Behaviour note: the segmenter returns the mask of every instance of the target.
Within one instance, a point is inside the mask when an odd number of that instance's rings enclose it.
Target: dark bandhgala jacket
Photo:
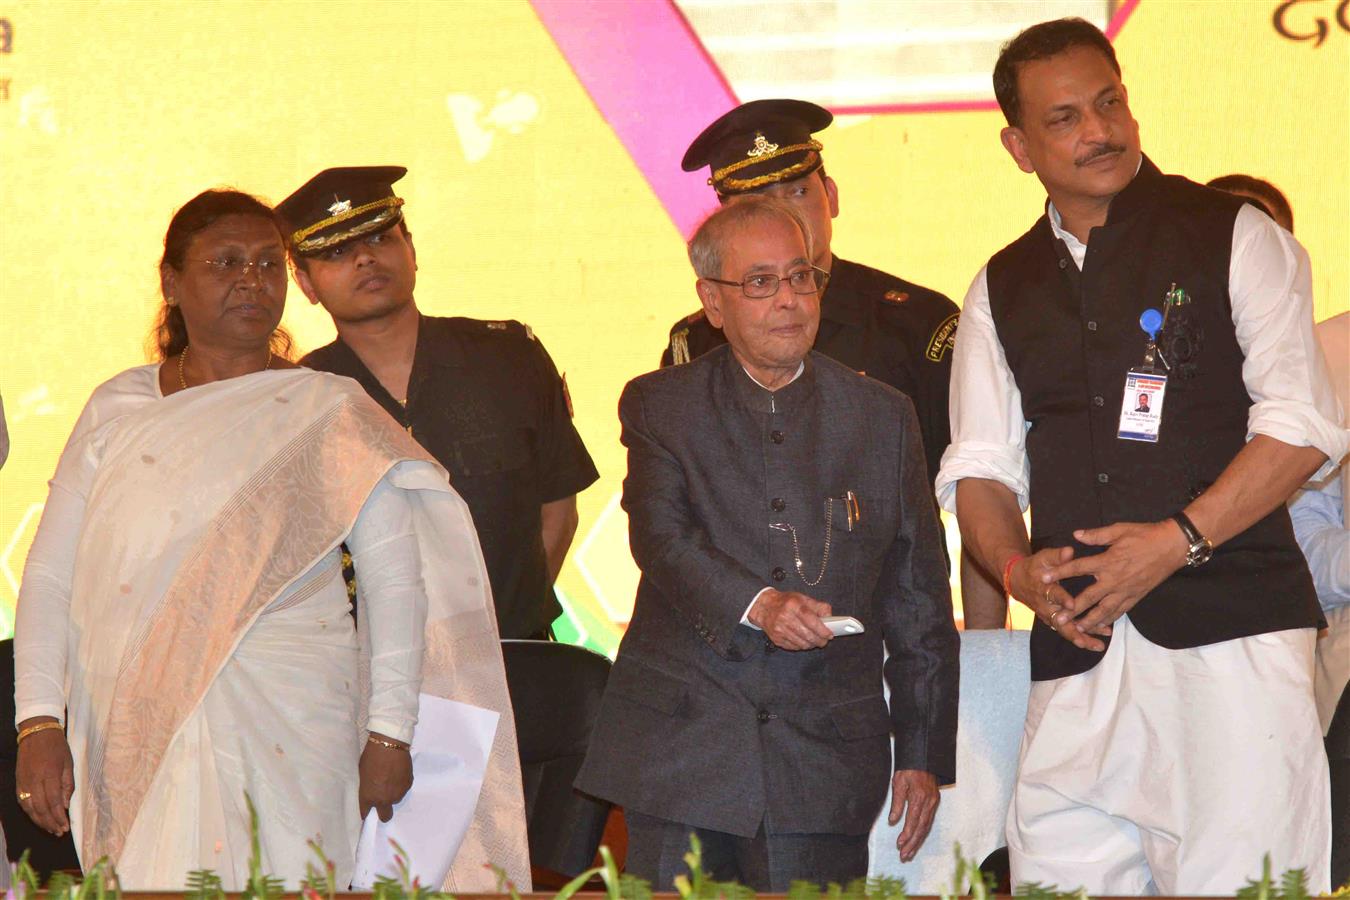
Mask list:
[[[954,781],[959,656],[942,550],[912,403],[903,394],[812,351],[803,374],[773,394],[755,384],[724,345],[685,365],[653,372],[629,383],[620,400],[622,440],[630,453],[623,504],[630,518],[630,545],[642,574],[632,619],[620,648],[577,787],[652,817],[750,837],[763,825],[771,833],[866,834],[885,800],[892,768],[934,772],[941,784]],[[751,601],[766,586],[799,591],[831,604],[836,615],[854,615],[866,632],[834,639],[825,649],[804,652],[779,651],[760,631],[739,623]],[[861,511],[851,528],[844,498],[852,490]],[[890,705],[883,698],[883,646]],[[793,526],[805,579],[795,565]]]
[[[1160,521],[1181,510],[1219,476],[1245,444],[1250,397],[1242,379],[1244,356],[1236,338],[1228,287],[1233,227],[1242,200],[1175,176],[1165,176],[1146,158],[1136,178],[1112,201],[1106,225],[1093,229],[1081,273],[1043,215],[1026,234],[990,259],[987,276],[992,316],[1022,399],[1031,472],[1032,548],[1073,546],[1077,555],[1102,551],[1075,543],[1072,530],[1125,522]],[[1129,611],[1130,622],[1149,640],[1166,648],[1185,648],[1290,628],[1318,626],[1321,618],[1312,580],[1294,537],[1288,512],[1283,505],[1220,547],[1206,565],[1179,570]],[[1183,341],[1164,331],[1158,345],[1187,356],[1170,372],[1157,444],[1117,438],[1126,372],[1142,364],[1146,338],[1138,323],[1143,310],[1160,309],[1172,284],[1191,296],[1189,329]],[[1032,677],[1041,681],[1089,670],[1102,655],[1074,648],[1037,620],[1031,637]],[[1087,585],[1081,580],[1065,585],[1074,594]]]

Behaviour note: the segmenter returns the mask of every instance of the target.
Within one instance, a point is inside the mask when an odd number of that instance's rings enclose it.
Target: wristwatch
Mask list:
[[[1211,541],[1200,532],[1182,511],[1170,516],[1179,526],[1189,544],[1186,557],[1186,563],[1188,567],[1197,567],[1208,561],[1213,553],[1213,546]]]

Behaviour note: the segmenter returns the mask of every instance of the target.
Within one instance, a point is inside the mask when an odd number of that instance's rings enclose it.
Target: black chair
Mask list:
[[[9,861],[17,861],[25,849],[29,851],[29,862],[45,882],[55,870],[79,871],[80,865],[70,833],[58,838],[40,829],[19,806],[16,795],[17,734],[12,725],[15,715],[14,689],[15,685],[13,640],[2,640],[0,644],[0,824],[3,828]]]
[[[504,640],[502,644],[507,681],[514,711],[522,767],[531,866],[571,878],[590,866],[596,855],[611,805],[577,791],[572,787],[585,755],[611,665],[608,658],[581,647],[548,641]]]
[[[979,868],[982,875],[991,882],[992,893],[1010,895],[1014,892],[1011,884],[1010,861],[1008,848],[1004,846],[995,850],[980,864]]]

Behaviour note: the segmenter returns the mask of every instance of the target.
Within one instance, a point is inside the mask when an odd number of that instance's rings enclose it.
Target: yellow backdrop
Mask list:
[[[0,379],[13,447],[0,479],[0,632],[7,632],[21,568],[59,450],[91,389],[113,373],[144,361],[144,341],[158,303],[156,266],[165,226],[176,207],[207,186],[232,185],[278,201],[321,167],[401,163],[411,170],[399,187],[419,254],[418,303],[426,313],[521,319],[531,324],[568,377],[580,430],[603,476],[580,497],[581,528],[560,584],[569,604],[568,636],[611,650],[631,606],[635,577],[616,500],[624,468],[614,407],[623,382],[655,365],[671,322],[697,305],[679,232],[529,6],[525,2],[42,3],[10,1],[0,11],[9,26],[9,53],[0,53],[0,190],[6,202],[0,246]],[[1260,174],[1285,189],[1314,262],[1319,319],[1347,308],[1350,214],[1350,35],[1336,27],[1332,0],[1309,0],[1296,9],[1296,30],[1315,31],[1318,16],[1331,24],[1324,44],[1281,38],[1271,25],[1276,0],[1142,0],[1116,42],[1146,150],[1163,169],[1203,180],[1232,170]],[[1044,198],[1034,178],[1020,174],[998,145],[999,116],[994,111],[846,117],[823,135],[828,164],[842,191],[835,245],[842,253],[960,297],[983,260],[1029,226]],[[332,324],[293,288],[285,321],[304,351],[331,340]],[[605,2],[594,2],[596,41],[605,41]]]

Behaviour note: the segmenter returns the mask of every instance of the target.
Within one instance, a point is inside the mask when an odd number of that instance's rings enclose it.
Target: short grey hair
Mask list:
[[[699,226],[688,243],[688,257],[697,276],[702,279],[722,278],[722,263],[727,245],[744,228],[754,223],[769,221],[789,222],[797,228],[803,236],[808,261],[813,258],[813,236],[805,218],[790,203],[767,196],[745,196],[720,208],[705,219]]]

